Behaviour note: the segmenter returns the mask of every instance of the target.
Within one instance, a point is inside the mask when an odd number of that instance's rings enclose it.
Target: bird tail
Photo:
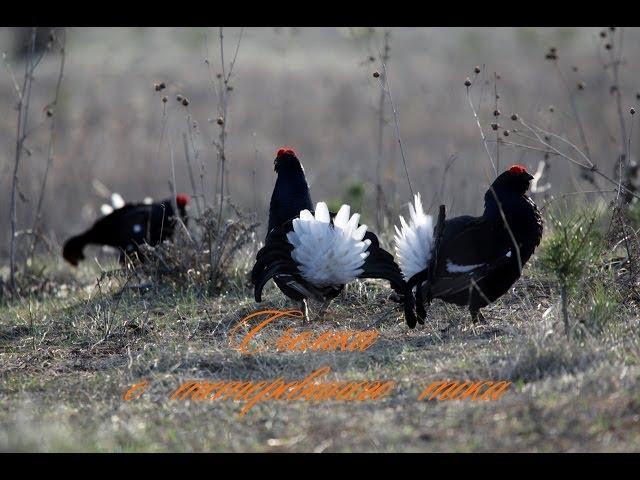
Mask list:
[[[420,195],[419,193],[414,196],[414,204],[409,205],[410,212],[409,223],[400,215],[401,229],[395,226],[396,235],[394,236],[396,253],[398,258],[399,265],[405,280],[408,280],[416,274],[426,268],[431,257],[434,240],[434,228],[432,215],[425,215],[422,204]]]
[[[288,242],[282,229],[278,229],[271,232],[264,247],[256,254],[256,261],[251,273],[251,280],[254,285],[254,294],[256,302],[262,302],[262,291],[267,282],[272,278],[277,276],[286,275],[292,276],[299,273],[296,263],[292,260],[291,255],[292,245]]]
[[[63,248],[63,256],[72,266],[77,266],[80,261],[85,259],[83,252],[84,247],[89,243],[86,233],[84,233],[79,235],[72,237],[65,242]]]
[[[368,239],[363,240],[367,229],[366,225],[358,225],[360,215],[356,213],[350,216],[350,206],[342,205],[332,222],[326,203],[320,201],[316,206],[314,215],[308,210],[302,210],[299,217],[292,221],[293,230],[287,234],[287,240],[294,246],[290,256],[298,263],[301,276],[306,280],[319,287],[344,284],[353,280],[364,272],[363,266],[368,255],[367,249],[372,241]]]
[[[406,285],[399,267],[390,253],[380,247],[378,237],[372,232],[366,232],[364,239],[372,242],[367,250],[369,255],[365,260],[363,267],[363,272],[357,278],[380,278],[388,280],[392,288],[397,294],[404,295],[405,291]]]

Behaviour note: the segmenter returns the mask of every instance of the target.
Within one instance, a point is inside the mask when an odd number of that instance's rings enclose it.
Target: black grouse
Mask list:
[[[432,217],[424,214],[419,194],[414,199],[415,206],[410,206],[410,220],[409,225],[401,216],[401,229],[396,228],[396,249],[401,269],[407,283],[407,291],[405,297],[405,317],[410,328],[415,327],[416,320],[423,324],[426,313],[423,305],[436,297],[446,302],[468,307],[473,321],[484,320],[480,310],[506,293],[519,278],[523,267],[541,241],[543,229],[543,219],[536,205],[526,194],[533,176],[522,165],[514,165],[497,177],[484,196],[484,212],[480,217],[460,216],[445,221],[438,251],[434,252],[434,229]],[[433,275],[428,274],[428,266],[435,261]],[[430,262],[435,252],[436,257]]]
[[[127,256],[136,257],[143,260],[138,247],[144,243],[154,246],[167,239],[172,238],[177,221],[175,215],[171,199],[166,199],[159,203],[128,203],[96,221],[91,228],[79,235],[72,237],[66,241],[63,247],[63,256],[70,264],[77,266],[79,262],[85,258],[83,252],[84,247],[90,244],[111,246],[120,250],[120,263],[124,264]],[[181,218],[186,224],[187,220],[186,207],[190,200],[188,195],[179,193],[176,197],[176,203]]]
[[[302,304],[304,318],[308,319],[307,298],[323,303],[319,316],[321,318],[329,304],[343,289],[345,284],[357,278],[382,278],[388,280],[397,293],[404,294],[405,284],[399,268],[390,253],[381,248],[377,236],[358,223],[360,214],[350,215],[350,207],[344,204],[337,213],[330,213],[325,202],[319,202],[314,210],[303,168],[293,149],[283,147],[277,153],[274,163],[277,179],[270,202],[268,230],[264,246],[257,254],[251,277],[255,290],[255,300],[260,303],[264,285],[272,278],[278,287],[287,297]]]

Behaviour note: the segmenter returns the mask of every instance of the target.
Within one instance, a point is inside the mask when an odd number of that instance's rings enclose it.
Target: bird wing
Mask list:
[[[430,287],[430,292],[433,297],[453,294],[470,287],[473,281],[477,281],[504,265],[517,255],[507,230],[498,222],[490,222],[480,217],[460,217],[451,220],[451,227],[448,221],[445,226],[433,283]],[[424,291],[429,287],[423,286]]]
[[[144,233],[148,219],[148,211],[149,207],[142,208],[137,204],[126,204],[125,206],[114,211],[110,214],[96,221],[89,231],[91,239],[98,243],[117,247],[121,247],[131,242],[140,243],[144,242]],[[139,229],[134,226],[140,225]]]

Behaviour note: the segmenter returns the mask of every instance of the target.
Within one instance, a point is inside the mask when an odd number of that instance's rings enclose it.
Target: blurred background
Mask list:
[[[639,28],[616,32],[615,53],[620,52],[619,79],[613,78],[606,42],[613,33],[607,28],[476,28],[224,28],[225,75],[238,49],[227,92],[226,143],[228,194],[234,204],[266,221],[274,178],[273,157],[282,145],[295,147],[306,170],[314,201],[352,201],[363,213],[362,221],[373,227],[377,223],[376,188],[378,164],[386,214],[405,213],[410,196],[388,95],[381,95],[381,58],[386,58],[387,78],[397,115],[408,168],[414,190],[422,192],[424,203],[434,212],[441,201],[447,204],[449,215],[482,212],[482,196],[493,174],[464,85],[467,76],[473,81],[470,93],[487,140],[487,148],[501,169],[518,162],[535,171],[545,152],[504,144],[496,151],[496,138],[534,145],[512,133],[508,138],[490,128],[493,121],[506,128],[521,128],[509,119],[513,114],[582,145],[571,99],[578,111],[592,159],[604,173],[617,177],[616,161],[621,151],[620,117],[615,96],[620,92],[625,122],[630,122],[629,108],[637,105],[640,86]],[[216,75],[222,73],[219,28],[66,28],[64,75],[54,113],[51,108],[60,71],[60,48],[51,48],[34,71],[25,148],[18,171],[17,229],[31,229],[48,157],[52,117],[56,118],[52,163],[44,195],[42,229],[56,244],[90,226],[110,192],[118,192],[128,201],[141,201],[148,195],[158,200],[169,196],[174,165],[176,190],[192,194],[184,142],[197,186],[207,203],[213,205],[219,157],[214,141],[219,141],[221,108]],[[31,28],[1,28],[0,49],[4,53],[0,87],[0,257],[7,259],[10,234],[10,195],[16,149],[17,99],[15,86],[22,84]],[[546,196],[594,189],[566,159],[551,155],[544,180],[552,185]],[[625,127],[633,158],[638,147],[637,128]],[[595,197],[578,194],[576,201],[585,202]],[[175,99],[178,94],[188,99],[187,107]],[[554,47],[558,60],[545,58]],[[494,117],[497,91],[500,117]],[[157,92],[153,85],[164,82],[167,87]],[[51,29],[43,29],[43,44]]]

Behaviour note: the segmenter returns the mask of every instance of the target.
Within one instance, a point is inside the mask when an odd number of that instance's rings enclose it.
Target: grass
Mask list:
[[[355,282],[333,303],[325,320],[311,325],[315,333],[325,328],[378,329],[382,336],[365,352],[278,352],[271,350],[255,355],[243,355],[229,347],[228,330],[242,317],[258,309],[292,307],[273,286],[268,286],[265,303],[257,306],[241,277],[219,296],[211,297],[193,288],[178,289],[159,286],[141,290],[114,275],[102,288],[80,288],[62,297],[53,296],[2,307],[0,339],[0,449],[4,451],[259,451],[626,451],[640,448],[640,431],[637,427],[640,405],[640,344],[638,334],[640,320],[629,302],[616,303],[613,319],[588,336],[566,339],[557,314],[559,299],[535,260],[512,291],[485,312],[490,325],[472,328],[466,311],[437,301],[433,304],[425,327],[409,331],[397,306],[388,300],[389,289],[377,281]],[[173,390],[186,380],[268,380],[280,376],[297,381],[322,365],[331,365],[330,380],[395,380],[398,384],[390,396],[380,402],[271,402],[258,404],[243,417],[236,417],[242,405],[231,401],[200,402],[168,400]],[[448,401],[416,401],[419,394],[432,380],[492,379],[513,381],[511,389],[496,402]],[[265,333],[265,340],[272,343],[292,325],[299,331],[309,328],[292,321],[272,322]],[[123,392],[144,378],[151,382],[142,397],[125,403]],[[111,323],[110,335],[104,340],[105,319]]]

